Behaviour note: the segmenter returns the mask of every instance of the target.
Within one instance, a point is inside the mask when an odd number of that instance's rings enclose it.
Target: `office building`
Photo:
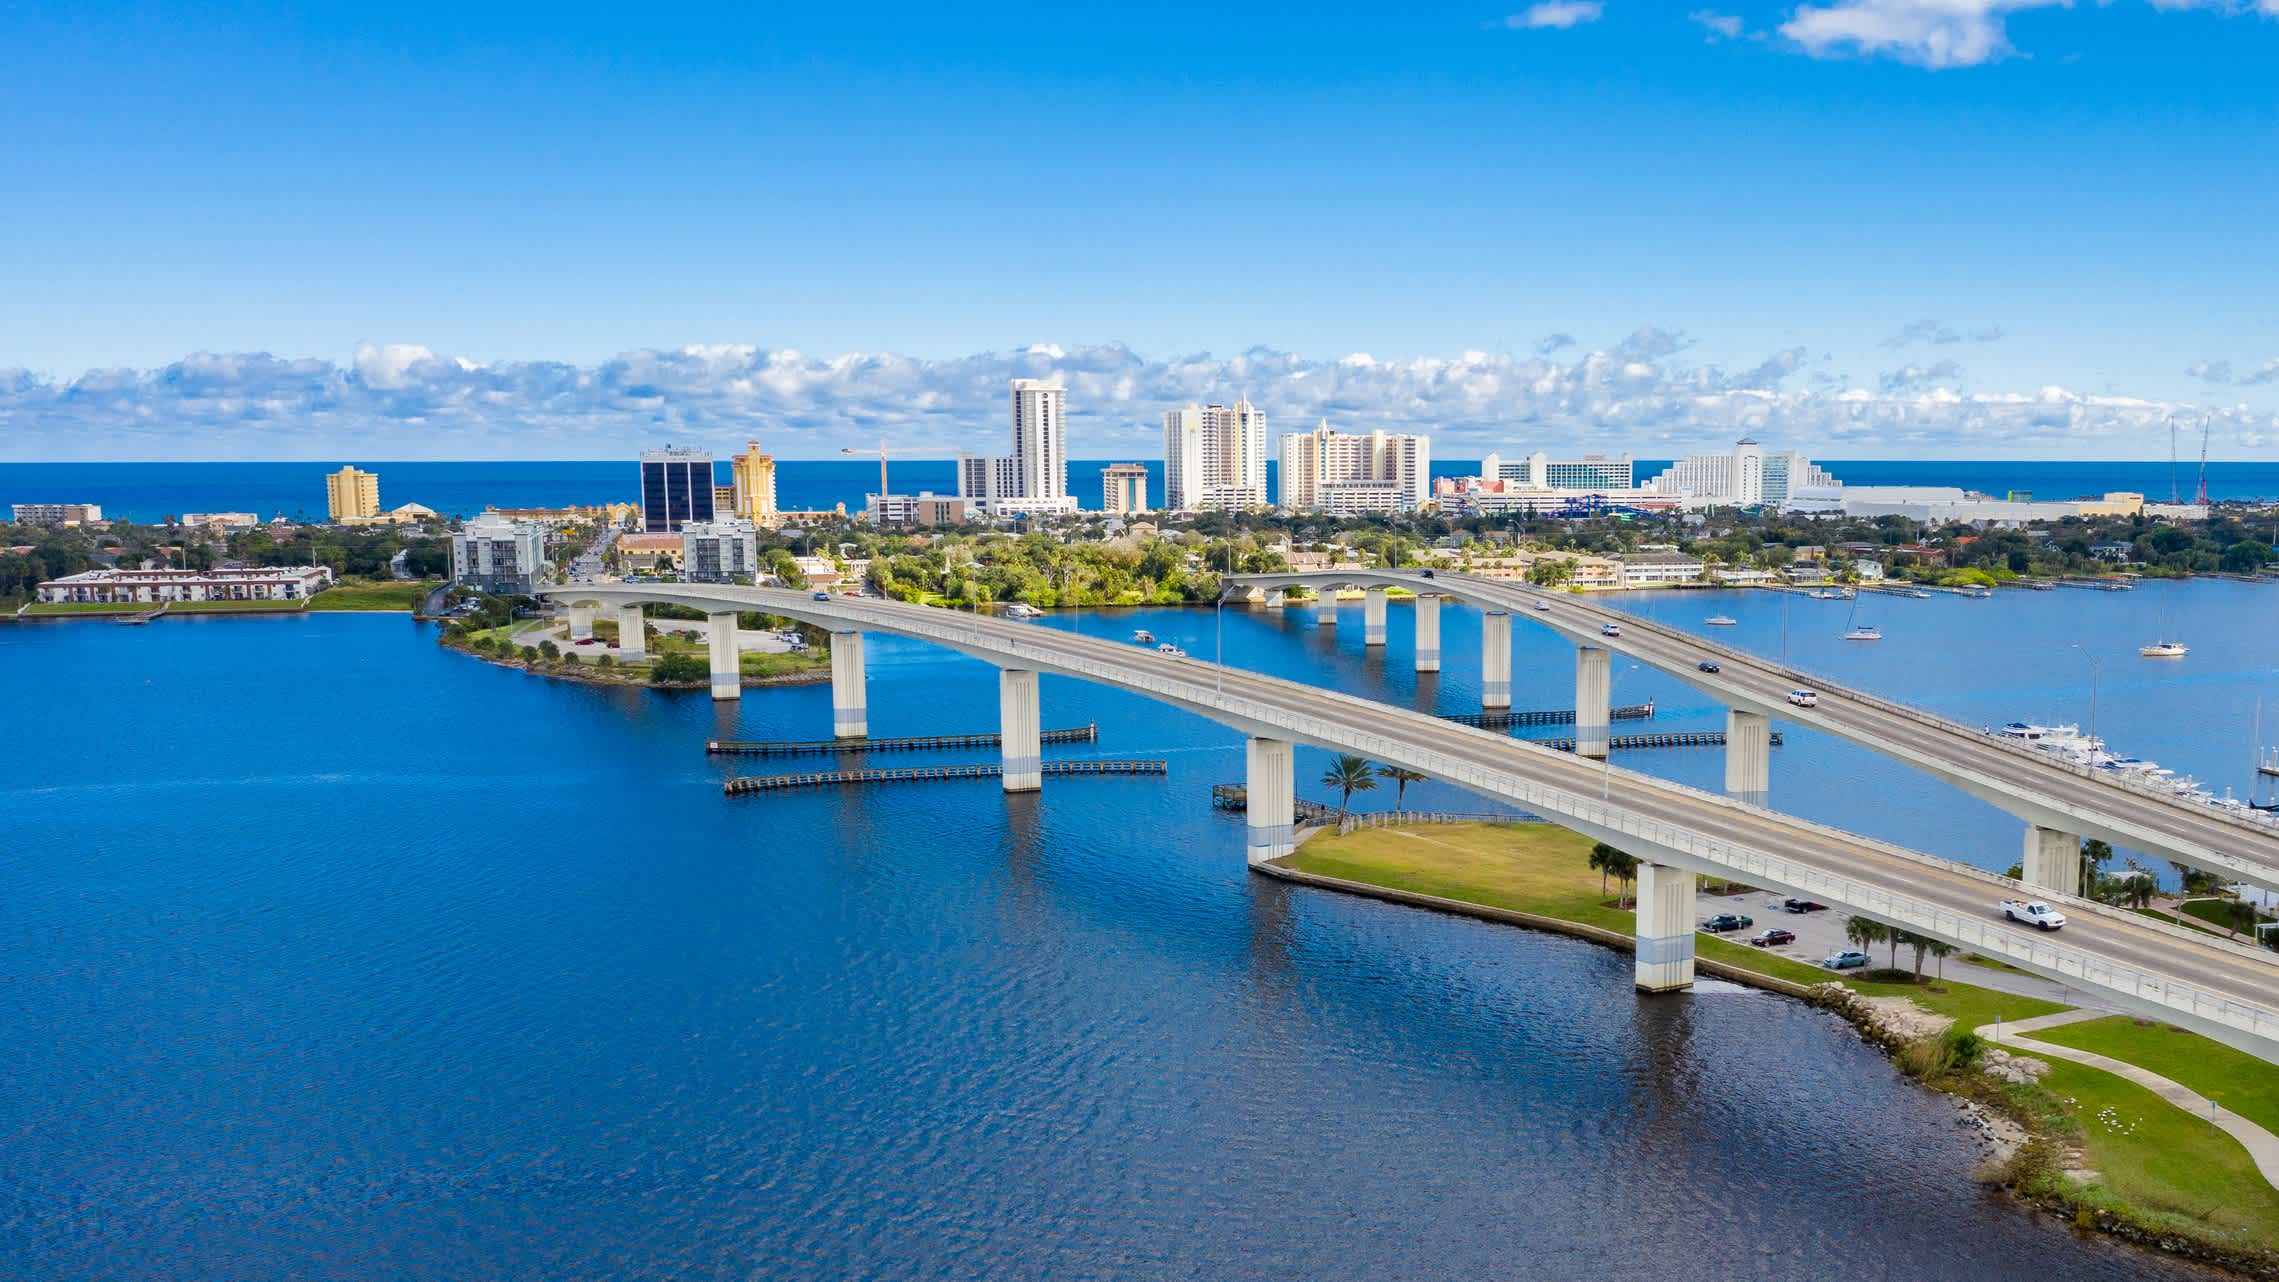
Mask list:
[[[377,473],[363,471],[353,466],[345,466],[338,471],[327,475],[328,519],[335,523],[349,522],[376,517],[381,513]]]
[[[1430,499],[1429,437],[1376,431],[1364,435],[1334,432],[1323,422],[1312,432],[1282,436],[1279,505],[1293,511],[1319,510],[1332,515],[1383,515],[1420,510]]]
[[[1017,379],[1011,382],[1010,405],[1012,452],[1008,458],[980,458],[961,452],[958,456],[959,496],[992,517],[1076,511],[1077,503],[1067,490],[1064,410],[1065,388],[1047,380]]]
[[[1103,496],[1102,510],[1107,513],[1125,515],[1148,511],[1148,471],[1144,465],[1124,463],[1111,465],[1102,471]]]
[[[884,529],[963,524],[970,519],[967,500],[958,496],[940,495],[927,491],[915,495],[895,494],[866,496],[866,518],[875,526]]]
[[[680,531],[682,545],[681,562],[684,579],[690,582],[726,583],[757,578],[760,568],[756,526],[750,521],[735,517],[684,523]]]
[[[544,565],[544,530],[537,522],[514,520],[489,511],[468,521],[452,538],[453,581],[496,594],[527,595],[539,585]]]
[[[1652,488],[1682,501],[1687,508],[1783,506],[1800,487],[1838,487],[1842,483],[1795,451],[1766,451],[1755,440],[1744,438],[1729,453],[1691,455],[1672,464],[1652,482]]]
[[[670,447],[643,452],[640,460],[643,531],[651,533],[677,533],[689,521],[713,521],[715,514],[715,483],[713,461],[708,451]]]
[[[328,567],[227,567],[207,570],[169,569],[136,570],[114,569],[92,570],[37,584],[38,599],[44,604],[145,603],[212,601],[304,600],[331,584],[334,578]]]
[[[774,528],[778,523],[776,476],[775,462],[770,455],[762,452],[756,441],[748,441],[746,450],[731,456],[730,465],[733,514],[762,528]]]
[[[16,524],[43,526],[67,526],[97,523],[103,521],[102,508],[96,504],[60,503],[19,503],[13,505],[13,519]]]
[[[1167,412],[1164,419],[1165,509],[1179,511],[1240,511],[1267,505],[1266,458],[1266,417],[1244,398],[1231,406],[1193,404]]]

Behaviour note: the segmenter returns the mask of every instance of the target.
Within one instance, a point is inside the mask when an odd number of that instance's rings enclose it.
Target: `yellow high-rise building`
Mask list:
[[[328,509],[329,519],[336,523],[377,517],[380,513],[377,474],[360,470],[351,465],[327,476]]]
[[[756,441],[748,441],[746,451],[732,456],[731,463],[734,514],[764,527],[773,528],[779,523],[774,459],[761,451]]]

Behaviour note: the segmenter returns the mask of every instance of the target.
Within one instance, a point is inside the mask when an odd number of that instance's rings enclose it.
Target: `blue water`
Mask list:
[[[322,519],[325,509],[324,475],[342,462],[251,463],[58,463],[0,462],[0,509],[14,502],[95,502],[111,517],[149,522],[186,512],[239,511]],[[386,462],[351,460],[380,474],[383,507],[416,501],[447,515],[468,516],[490,507],[514,508],[629,501],[638,493],[633,461]],[[2167,499],[2171,477],[2168,462],[1843,461],[1826,464],[1837,477],[1854,484],[1951,485],[1995,493],[2022,489],[2043,498],[2067,498],[2125,489]],[[848,460],[788,460],[778,464],[779,504],[787,509],[826,510],[841,502],[857,513],[878,482],[876,461]],[[2279,463],[2220,462],[2210,465],[2209,492],[2217,500],[2279,497]],[[955,465],[946,459],[892,461],[888,480],[897,492],[956,492]],[[1161,503],[1163,484],[1161,460],[1071,460],[1069,487],[1087,509],[1100,506],[1102,469],[1116,461],[1142,462],[1150,469],[1150,501]],[[1478,469],[1474,460],[1443,460],[1435,463],[1434,475],[1470,475]],[[2189,466],[2179,474],[2183,497],[2191,498],[2195,477]],[[1641,479],[1651,478],[1665,464],[1643,460],[1636,469]],[[1278,468],[1269,461],[1270,486]]]
[[[825,687],[753,690],[744,701],[565,685],[452,656],[400,616],[0,625],[0,734],[18,749],[0,780],[0,1027],[0,1276],[15,1278],[1235,1278],[1846,1276],[1980,1278],[2185,1276],[2165,1263],[2066,1233],[1981,1191],[1948,1103],[1910,1087],[1841,1023],[1793,1002],[1707,983],[1694,996],[1635,997],[1627,957],[1578,942],[1284,886],[1246,874],[1239,821],[1208,809],[1209,784],[1241,777],[1237,736],[1135,697],[1045,677],[1047,724],[1101,723],[1101,743],[1049,752],[1165,757],[1167,779],[1054,779],[1040,795],[1007,798],[987,782],[724,799],[706,737],[816,737],[830,721]],[[2079,694],[2048,644],[2073,629],[2107,649],[2104,715],[2142,753],[2242,773],[2247,696],[2272,686],[2271,596],[2214,582],[2176,591],[2195,652],[2182,666],[2120,670],[2149,602],[2087,593],[1890,605],[1881,651],[1844,652],[1835,614],[1791,606],[1791,655],[1970,716],[2075,716]],[[1362,651],[1356,606],[1334,632],[1264,611],[1083,613],[1042,623],[1124,637],[1133,627],[1269,670],[1423,708],[1477,706],[1476,616],[1446,612],[1447,674],[1411,674],[1405,619],[1384,654]],[[1774,758],[1775,803],[1987,861],[2015,856],[2018,825],[1906,771],[1801,735]],[[991,728],[996,685],[985,666],[919,644],[875,637],[867,654],[874,734]],[[1521,704],[1567,704],[1572,651],[1522,626],[1515,677]],[[1618,671],[1616,697],[1661,700],[1668,724],[1706,723],[1712,712],[1655,673]],[[1740,641],[1778,646],[1778,602],[1725,597]],[[1660,752],[1630,761],[1698,782],[1715,774],[1715,753]],[[1709,599],[1662,596],[1637,605],[1681,622]],[[1410,804],[1470,808],[1480,803],[1428,782]]]

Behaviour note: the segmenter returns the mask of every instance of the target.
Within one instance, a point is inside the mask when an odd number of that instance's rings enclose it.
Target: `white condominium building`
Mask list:
[[[1037,512],[1074,512],[1078,504],[1068,491],[1064,414],[1065,388],[1047,380],[1017,379],[1011,382],[1010,403],[1012,455],[1004,458],[980,458],[961,452],[958,456],[959,495],[994,517]]]
[[[756,579],[760,573],[756,524],[748,519],[731,517],[707,522],[686,522],[681,528],[683,578],[690,582],[727,583],[742,579]]]
[[[198,602],[209,601],[298,600],[313,596],[334,581],[329,567],[228,567],[206,570],[170,569],[143,570],[95,569],[37,584],[38,600],[47,604]]]
[[[495,513],[485,513],[466,522],[460,532],[453,535],[453,580],[488,592],[523,596],[536,589],[544,564],[544,531],[539,522],[511,519]]]
[[[1280,506],[1292,510],[1318,510],[1334,515],[1379,515],[1420,510],[1430,498],[1429,437],[1376,431],[1364,435],[1333,432],[1324,421],[1312,432],[1282,436],[1280,466]]]
[[[1765,451],[1756,441],[1744,438],[1729,453],[1691,455],[1669,466],[1652,484],[1659,492],[1683,499],[1687,507],[1697,507],[1781,505],[1799,488],[1840,486],[1841,482],[1795,451]]]
[[[1265,415],[1244,398],[1231,406],[1192,404],[1167,412],[1164,418],[1165,509],[1179,511],[1237,511],[1267,505]]]

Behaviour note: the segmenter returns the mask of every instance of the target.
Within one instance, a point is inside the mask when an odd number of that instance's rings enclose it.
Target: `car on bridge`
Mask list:
[[[1772,947],[1795,943],[1797,937],[1792,931],[1775,927],[1759,933],[1751,937],[1748,941],[1751,945],[1759,947]]]
[[[1817,707],[1818,693],[1812,689],[1793,689],[1787,696],[1788,703],[1801,708]]]
[[[2000,909],[2006,920],[2033,925],[2045,932],[2063,927],[2066,920],[2064,915],[2046,903],[2039,901],[2010,900],[2001,902]]]
[[[1533,609],[1540,611],[1547,611],[1551,608],[1551,604],[1547,599],[1537,598],[1533,603]]]
[[[1702,922],[1701,929],[1713,933],[1724,933],[1750,928],[1753,924],[1753,918],[1744,914],[1721,913],[1710,916]]]
[[[1721,671],[1721,667],[1717,662],[1704,660],[1697,665],[1699,672],[1714,674]]]
[[[1614,637],[1619,637],[1621,633],[1619,625],[1611,622],[1601,624],[1600,632],[1603,636]]]
[[[1824,958],[1819,964],[1823,969],[1840,970],[1867,967],[1870,963],[1870,958],[1865,952],[1855,949],[1847,949]]]

